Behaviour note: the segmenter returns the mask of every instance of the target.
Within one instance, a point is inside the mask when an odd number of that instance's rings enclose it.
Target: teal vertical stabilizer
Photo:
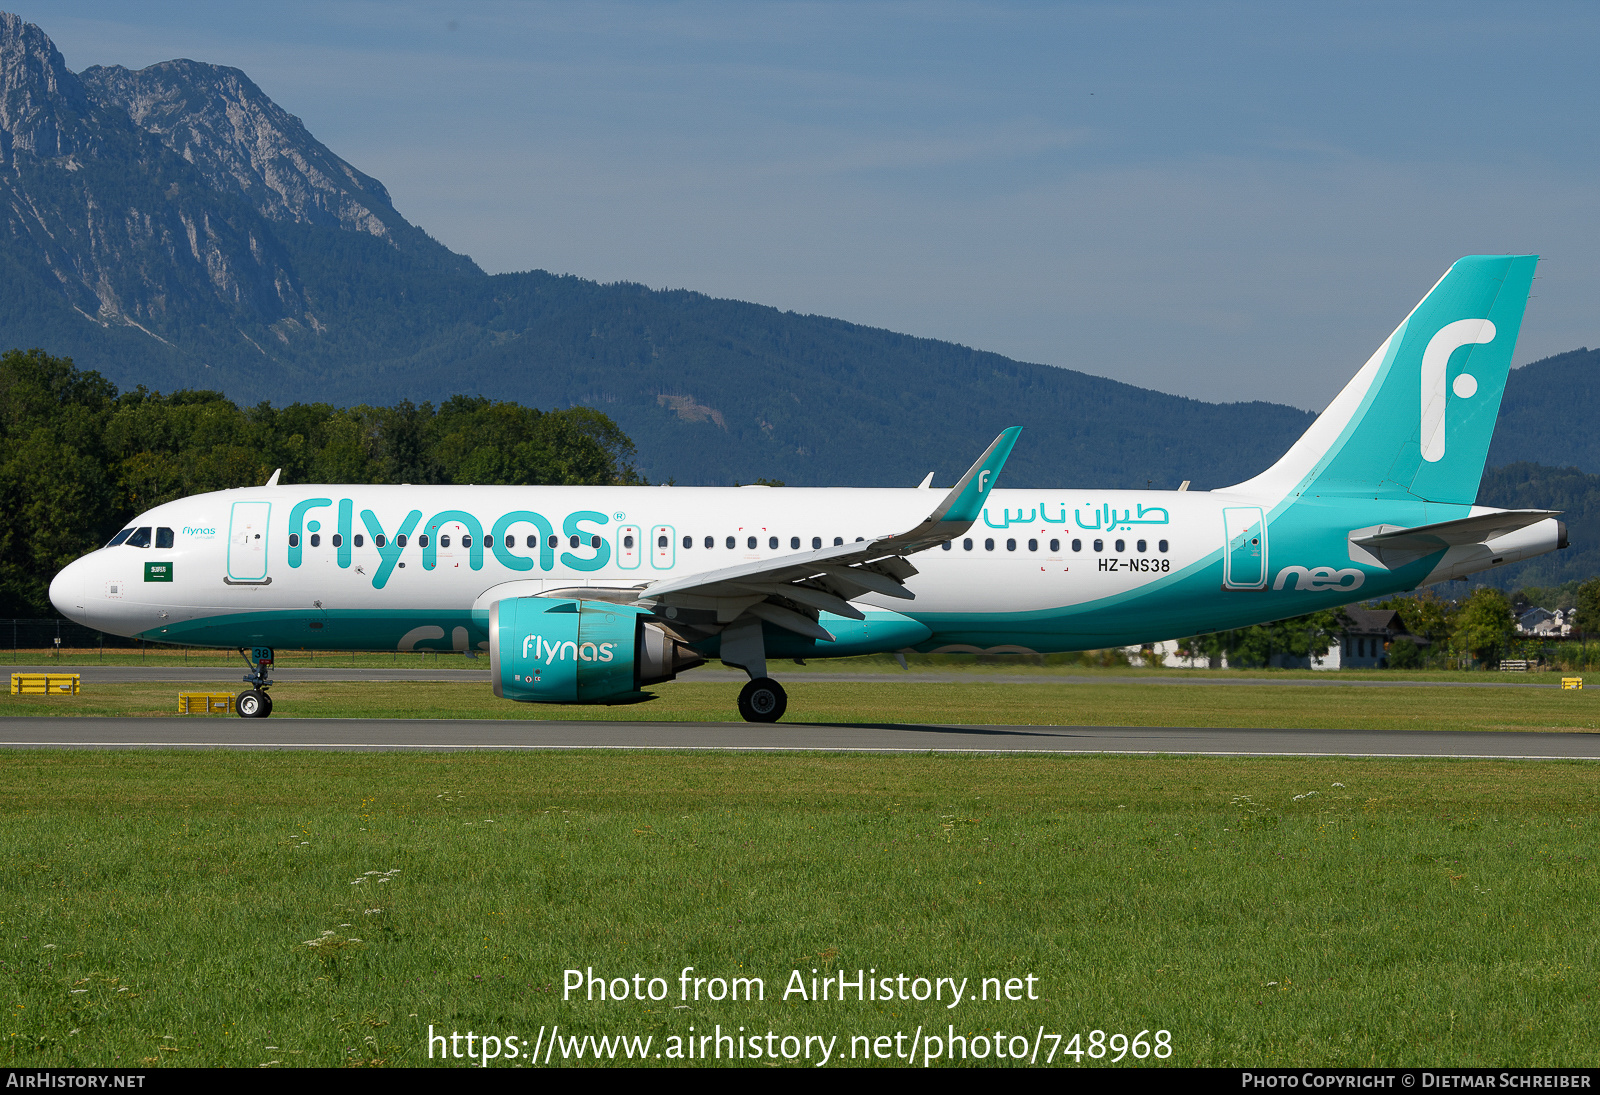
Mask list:
[[[1262,475],[1237,488],[1295,496],[1407,499],[1469,505],[1476,497],[1538,258],[1530,256],[1468,256],[1457,261],[1281,461]]]

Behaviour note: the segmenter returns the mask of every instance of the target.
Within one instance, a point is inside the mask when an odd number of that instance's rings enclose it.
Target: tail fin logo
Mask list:
[[[1496,327],[1488,318],[1459,320],[1445,325],[1430,340],[1422,357],[1421,372],[1421,416],[1422,458],[1429,462],[1437,462],[1445,456],[1446,446],[1447,365],[1452,354],[1462,346],[1492,342],[1496,334]],[[1447,388],[1460,398],[1467,399],[1475,395],[1478,387],[1477,378],[1463,371]]]

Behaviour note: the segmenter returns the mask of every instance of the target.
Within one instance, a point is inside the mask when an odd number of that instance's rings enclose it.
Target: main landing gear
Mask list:
[[[740,692],[737,703],[739,712],[745,721],[763,723],[775,722],[785,713],[787,702],[786,692],[778,682],[767,676],[763,634],[760,619],[745,616],[723,631],[721,638],[720,659],[723,663],[746,671],[751,679]]]
[[[747,722],[774,722],[781,718],[786,709],[787,699],[786,692],[778,682],[768,677],[760,677],[749,681],[742,689],[737,701],[739,713]]]
[[[254,686],[237,696],[235,704],[238,715],[244,718],[265,718],[271,715],[273,703],[267,690],[271,687],[270,671],[274,661],[274,652],[270,647],[253,647],[246,661],[253,671],[241,679]]]

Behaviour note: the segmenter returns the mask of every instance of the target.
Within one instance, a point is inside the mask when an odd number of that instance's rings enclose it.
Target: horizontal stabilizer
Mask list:
[[[1352,531],[1349,538],[1352,561],[1366,562],[1393,570],[1452,547],[1477,544],[1557,516],[1561,511],[1533,510],[1508,510],[1487,513],[1456,520],[1411,528],[1383,526]]]

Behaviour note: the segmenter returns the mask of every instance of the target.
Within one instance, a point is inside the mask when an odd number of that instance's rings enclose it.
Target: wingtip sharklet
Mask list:
[[[979,458],[929,517],[929,522],[972,524],[980,514],[984,503],[1020,434],[1022,427],[1013,426],[1005,429]]]
[[[840,545],[653,583],[639,591],[640,600],[705,589],[727,583],[750,582],[773,570],[785,571],[798,566],[803,576],[826,571],[829,567],[848,568],[889,556],[914,554],[961,534],[975,522],[1021,430],[1019,425],[1003,431],[926,519],[906,533],[875,537],[871,541]],[[910,600],[915,596],[903,588],[899,579],[875,573],[852,576],[873,591]]]

